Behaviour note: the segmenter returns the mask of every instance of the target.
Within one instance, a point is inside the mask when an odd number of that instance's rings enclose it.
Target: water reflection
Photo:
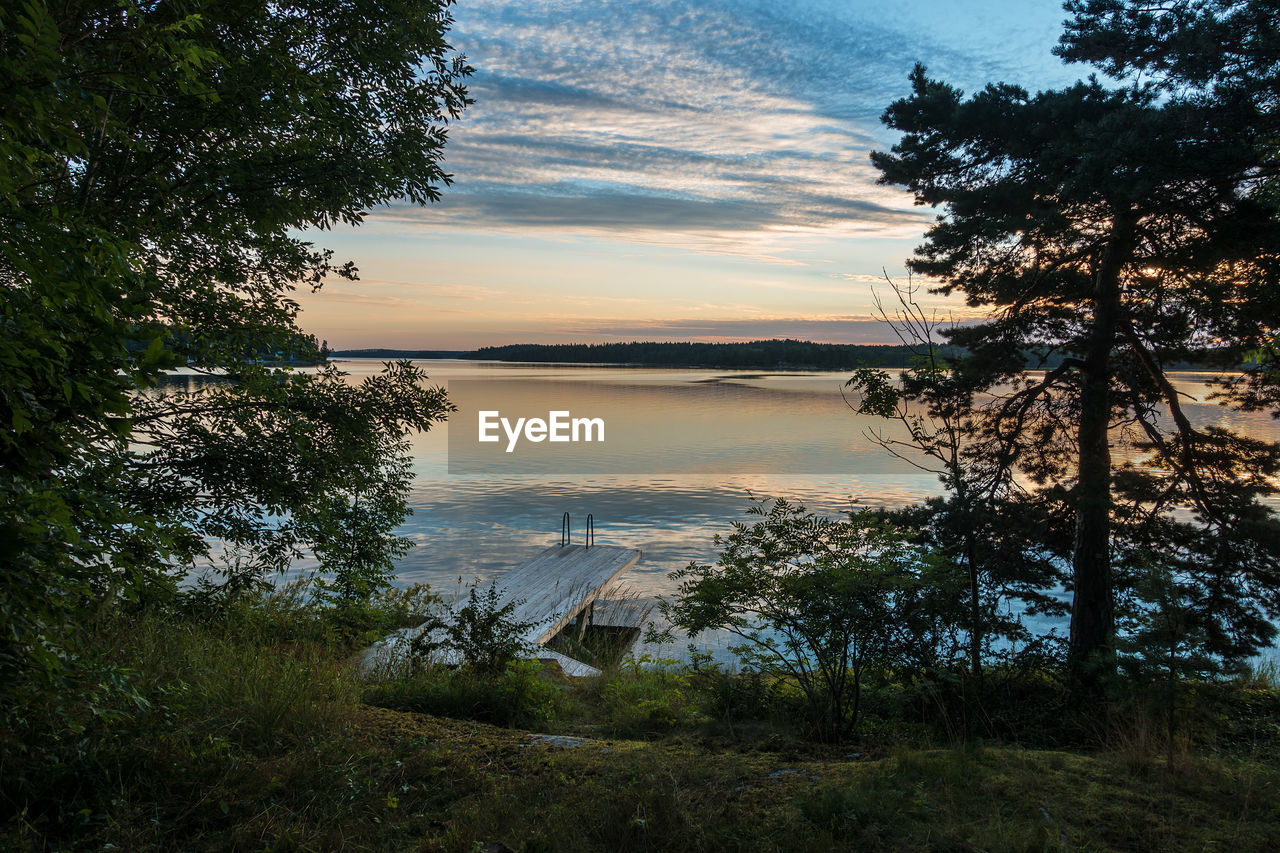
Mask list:
[[[536,474],[449,474],[449,428],[474,429],[474,416],[461,412],[452,423],[413,438],[415,480],[410,501],[413,512],[400,531],[417,544],[399,563],[399,582],[421,581],[448,592],[474,579],[486,582],[559,540],[561,513],[570,511],[579,530],[587,513],[594,515],[598,542],[641,549],[644,558],[625,577],[632,590],[649,599],[674,591],[667,574],[692,562],[714,560],[713,535],[727,533],[755,497],[784,496],[822,514],[836,515],[854,506],[904,505],[942,492],[938,478],[888,454],[865,435],[869,427],[894,434],[891,423],[855,414],[841,397],[845,373],[763,373],[756,371],[626,369],[594,366],[522,365],[441,360],[421,363],[434,383],[481,380],[542,411],[557,407],[584,412],[602,403],[619,425],[627,423],[637,455],[663,449],[662,467],[638,472],[636,459],[622,460],[615,468],[572,476],[549,465]],[[1268,414],[1230,414],[1207,400],[1209,374],[1179,374],[1177,384],[1194,396],[1184,406],[1195,426],[1220,424],[1229,416],[1232,429],[1274,441],[1280,434]],[[350,360],[338,364],[356,380],[381,369],[378,361]],[[1117,458],[1135,458],[1137,452],[1117,435]],[[709,645],[722,648],[726,638],[717,636]]]

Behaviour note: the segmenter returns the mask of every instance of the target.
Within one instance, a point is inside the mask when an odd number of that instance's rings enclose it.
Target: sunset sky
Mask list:
[[[757,2],[753,0],[459,0],[452,42],[477,69],[468,87],[477,102],[451,130],[445,165],[455,178],[441,203],[424,209],[402,204],[376,209],[360,228],[310,235],[360,267],[361,283],[338,282],[301,297],[304,328],[338,348],[468,349],[489,344],[637,340],[735,340],[782,337],[841,342],[887,342],[887,331],[873,319],[871,288],[885,270],[897,277],[932,215],[899,189],[877,186],[868,153],[894,143],[878,118],[889,102],[905,94],[914,62],[969,93],[996,79],[1044,89],[1085,76],[1090,68],[1064,65],[1051,54],[1065,16],[1058,0],[937,0]]]

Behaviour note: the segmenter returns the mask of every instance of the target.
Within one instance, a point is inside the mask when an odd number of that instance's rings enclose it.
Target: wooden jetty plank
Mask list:
[[[530,652],[526,659],[537,660],[544,663],[554,662],[559,666],[564,674],[573,677],[586,677],[600,675],[602,671],[590,665],[549,649],[540,647]]]
[[[513,601],[523,600],[512,613],[512,619],[535,623],[523,638],[530,644],[540,645],[548,641],[592,602],[603,594],[616,577],[639,561],[641,554],[638,550],[607,546],[566,545],[551,547],[527,562],[496,579],[502,606]]]
[[[501,608],[512,602],[518,602],[511,615],[512,620],[533,623],[522,638],[529,646],[540,646],[547,642],[599,597],[605,594],[616,577],[639,561],[641,554],[639,550],[608,546],[563,545],[550,547],[528,561],[510,570],[495,580],[498,591],[497,607]],[[373,667],[403,651],[421,631],[420,626],[395,632],[366,650],[362,656],[366,666]],[[526,656],[531,659],[554,660],[567,675],[594,675],[600,672],[586,664],[547,649],[535,648]],[[466,599],[459,598],[452,606],[455,610],[465,605]]]
[[[590,607],[590,624],[599,627],[630,628],[641,628],[649,614],[657,608],[651,601],[632,599],[615,599],[597,598]]]

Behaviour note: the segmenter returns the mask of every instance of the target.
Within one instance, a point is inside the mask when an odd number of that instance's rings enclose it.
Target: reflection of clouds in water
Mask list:
[[[413,438],[415,484],[409,501],[414,513],[399,530],[418,544],[399,562],[399,583],[426,582],[447,596],[477,579],[485,584],[559,540],[560,514],[571,512],[579,542],[587,513],[594,514],[598,542],[641,549],[643,560],[620,579],[647,601],[675,591],[668,574],[694,561],[709,562],[715,558],[714,534],[728,532],[733,521],[743,520],[752,495],[786,497],[824,515],[837,515],[850,507],[851,497],[864,506],[908,504],[941,492],[937,477],[906,466],[859,466],[853,474],[818,473],[707,475],[694,473],[667,476],[610,474],[505,476],[447,474],[447,427]],[[840,400],[837,374],[699,370],[669,370],[437,361],[424,363],[433,383],[456,379],[523,380],[529,388],[564,391],[566,384],[584,386],[572,399],[590,399],[589,385],[605,385],[616,399],[635,400],[628,407],[641,414],[659,392],[674,402],[661,410],[674,429],[728,431],[728,419],[752,424],[757,441],[785,448],[797,440],[796,417],[804,418],[804,429],[841,435],[851,454],[875,454],[861,430],[880,421],[856,417]],[[1278,427],[1267,414],[1231,414],[1230,425],[1248,435],[1274,440]],[[1212,403],[1188,402],[1184,407],[1197,427],[1222,422],[1223,410]],[[699,635],[697,644],[728,660],[729,635],[719,633]],[[378,369],[380,362],[351,360],[340,365],[356,380]],[[687,641],[658,648],[636,647],[660,656],[680,656]],[[1117,458],[1134,458],[1136,451],[1117,436]],[[1066,624],[1030,617],[1036,631]],[[1197,376],[1176,376],[1178,386],[1193,389]]]
[[[571,512],[575,541],[581,541],[587,513],[593,514],[598,543],[639,548],[643,559],[619,579],[630,592],[651,603],[675,590],[669,574],[693,561],[708,562],[715,559],[714,535],[729,533],[732,521],[743,520],[752,496],[783,496],[824,515],[837,515],[850,508],[852,496],[861,496],[861,504],[903,504],[937,492],[937,478],[919,473],[855,479],[840,477],[797,477],[665,478],[619,477],[550,481],[539,478],[456,477],[416,482],[411,502],[414,512],[401,530],[418,544],[399,562],[399,583],[426,582],[447,596],[455,593],[460,577],[463,583],[501,581],[502,574],[558,541],[561,512]],[[698,637],[697,644],[728,660],[726,646],[733,638],[718,631]],[[681,656],[688,641],[683,639],[668,647],[637,649],[663,657]]]
[[[714,534],[728,532],[732,521],[742,519],[753,494],[784,496],[824,515],[837,515],[850,507],[850,497],[861,496],[862,504],[904,503],[936,493],[937,479],[921,473],[861,479],[810,477],[688,478],[660,481],[634,477],[597,478],[590,482],[546,481],[535,478],[454,478],[431,482],[417,481],[411,503],[415,511],[401,531],[420,544],[400,562],[401,581],[452,582],[460,575],[487,580],[559,540],[560,515],[567,510],[573,516],[576,539],[581,537],[587,513],[594,515],[597,542],[639,548],[645,554],[640,564],[629,572],[627,578],[644,595],[657,595],[672,589],[666,574],[695,560],[704,561],[715,558]]]

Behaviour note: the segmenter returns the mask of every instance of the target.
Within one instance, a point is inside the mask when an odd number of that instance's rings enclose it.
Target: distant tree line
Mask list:
[[[639,342],[584,344],[521,344],[483,347],[477,350],[411,350],[380,348],[330,351],[326,354],[339,358],[430,359],[450,358],[512,362],[607,364],[662,367],[682,367],[845,370],[864,366],[909,367],[918,352],[914,345],[865,345],[820,343],[786,339],[731,343],[684,342]],[[1051,369],[1057,367],[1065,356],[1059,352],[1033,347],[1021,353],[1022,367]],[[1212,354],[1206,351],[1172,365],[1170,369],[1191,369],[1212,363]],[[965,351],[960,347],[939,344],[936,351],[941,358],[959,356]]]
[[[830,344],[787,339],[731,343],[682,342],[645,342],[541,345],[529,344],[482,348],[469,355],[480,360],[634,364],[649,366],[715,367],[787,369],[848,369],[863,364],[872,363],[890,366],[905,366],[910,356],[908,348],[901,346]]]
[[[906,366],[911,356],[909,347],[893,345],[861,345],[818,343],[787,339],[731,343],[680,342],[644,342],[546,345],[528,344],[481,348],[465,357],[482,360],[632,364],[650,366],[790,369],[849,369],[862,365]]]
[[[472,355],[468,351],[456,350],[409,350],[382,348],[369,348],[367,349],[341,350],[326,351],[327,356],[342,358],[373,358],[394,360],[399,359],[427,359],[464,358]]]

